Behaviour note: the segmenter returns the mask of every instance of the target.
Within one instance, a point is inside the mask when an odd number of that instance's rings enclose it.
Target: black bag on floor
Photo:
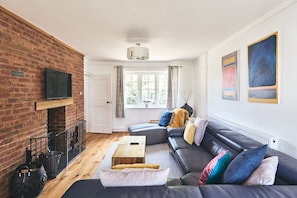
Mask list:
[[[36,197],[42,192],[44,185],[47,180],[47,177],[46,172],[41,162],[35,162],[37,163],[27,164],[23,164],[17,167],[11,181],[10,186],[11,194],[13,198],[32,198]]]

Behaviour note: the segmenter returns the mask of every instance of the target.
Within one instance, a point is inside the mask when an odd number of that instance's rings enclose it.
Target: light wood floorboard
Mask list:
[[[122,136],[129,135],[128,132],[115,132],[111,134],[103,134],[87,133],[86,138],[87,143],[86,144],[86,148],[79,157],[75,160],[64,170],[54,179],[49,179],[46,183],[42,193],[37,198],[57,198],[61,197],[64,193],[70,186],[72,184],[76,181],[82,179],[88,179],[92,178],[92,177],[103,158],[111,146],[113,142],[118,141]]]

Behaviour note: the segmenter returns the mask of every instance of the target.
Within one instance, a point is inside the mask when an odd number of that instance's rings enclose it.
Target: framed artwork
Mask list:
[[[278,56],[277,51],[278,51],[277,47],[278,33],[276,32],[248,46],[248,79],[249,83],[248,94],[248,101],[251,102],[274,103],[278,103],[278,63],[277,65]]]
[[[239,100],[239,86],[238,71],[237,51],[235,51],[223,57],[222,58],[222,67],[223,83],[222,94],[222,98],[228,100]]]

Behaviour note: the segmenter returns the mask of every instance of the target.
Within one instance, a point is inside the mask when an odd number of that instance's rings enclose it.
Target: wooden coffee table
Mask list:
[[[112,166],[119,164],[128,164],[141,163],[145,163],[145,149],[146,143],[145,145],[146,140],[146,136],[124,136],[119,142],[119,144],[117,148],[112,156]],[[133,143],[137,143],[138,144],[133,144]]]

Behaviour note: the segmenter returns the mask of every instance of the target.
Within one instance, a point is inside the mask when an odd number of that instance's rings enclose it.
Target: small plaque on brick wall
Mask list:
[[[12,72],[12,76],[19,77],[24,77],[25,73],[22,71],[17,71],[13,70]]]

